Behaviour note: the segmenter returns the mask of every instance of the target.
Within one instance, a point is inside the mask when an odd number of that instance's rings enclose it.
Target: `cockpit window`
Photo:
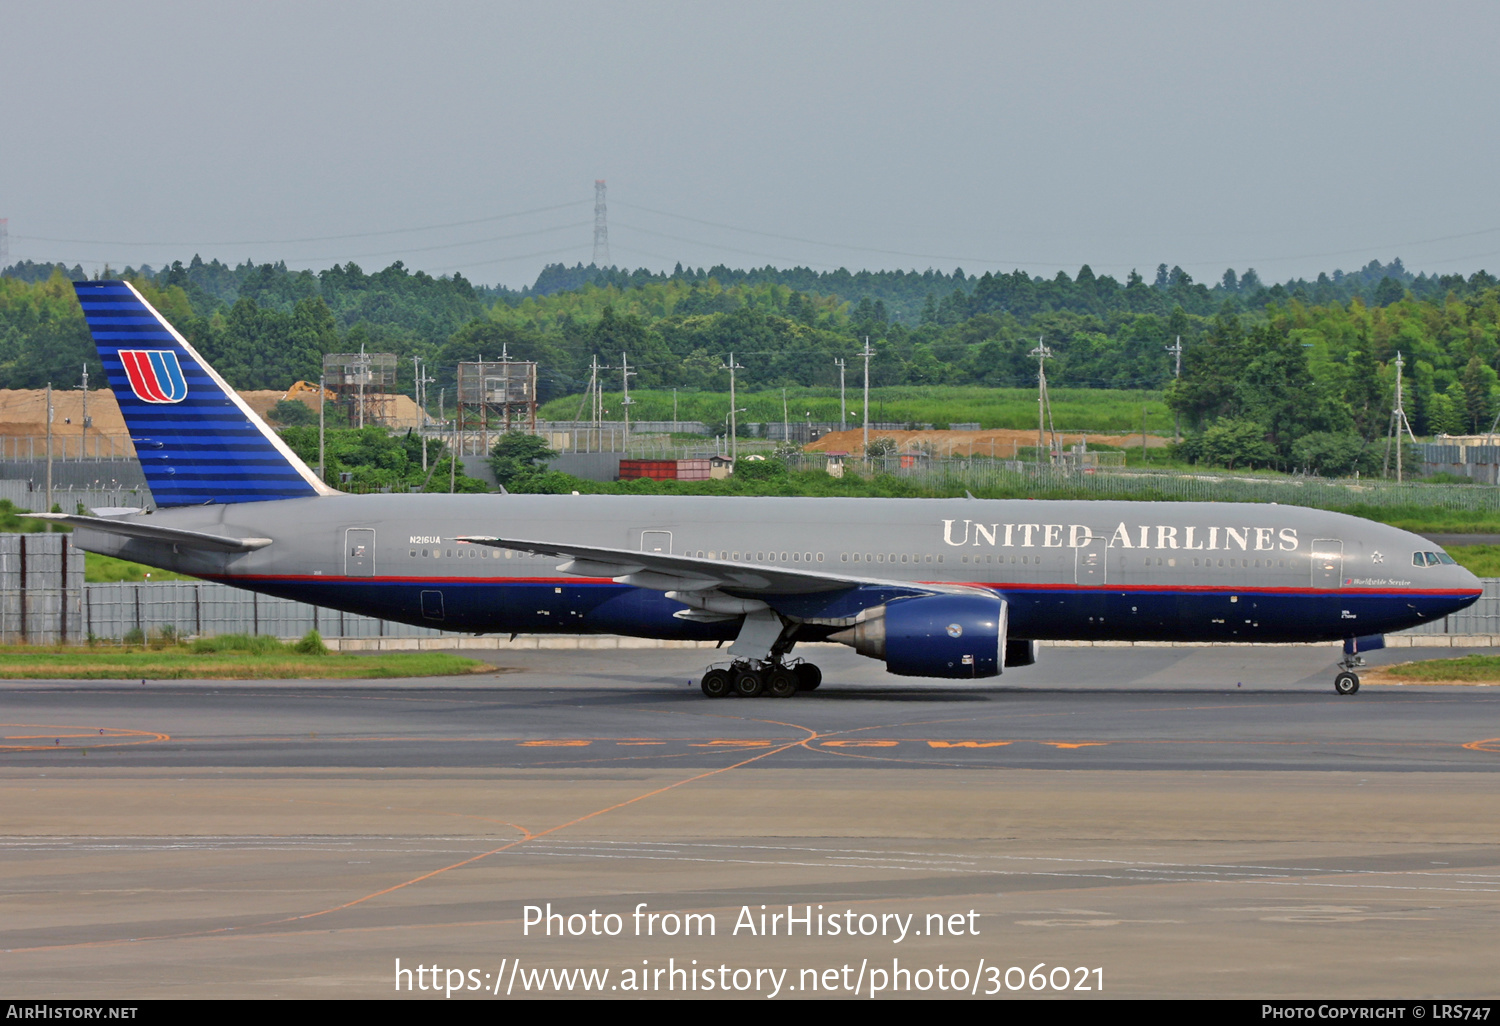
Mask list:
[[[1423,567],[1431,567],[1443,564],[1456,565],[1456,561],[1450,556],[1444,552],[1437,552],[1428,551],[1424,552],[1414,552],[1412,562],[1414,566]]]
[[[1445,552],[1440,551],[1436,554],[1440,562],[1447,565],[1457,565],[1455,560]]]
[[[1424,553],[1419,551],[1420,552],[1414,552],[1412,558],[1412,564],[1417,567],[1421,567],[1425,568],[1426,564]]]

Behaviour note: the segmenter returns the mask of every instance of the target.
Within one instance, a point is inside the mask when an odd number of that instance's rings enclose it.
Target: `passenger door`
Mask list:
[[[1083,545],[1075,549],[1075,583],[1082,585],[1102,585],[1106,583],[1108,537],[1103,535],[1094,535]]]
[[[1311,549],[1312,557],[1311,584],[1313,588],[1333,590],[1340,588],[1343,582],[1342,570],[1343,544],[1341,540],[1325,539],[1313,540]]]
[[[350,577],[374,577],[375,529],[346,529],[344,574]]]

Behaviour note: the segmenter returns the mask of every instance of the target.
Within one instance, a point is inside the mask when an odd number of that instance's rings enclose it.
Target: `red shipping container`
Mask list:
[[[620,479],[625,480],[646,478],[662,480],[677,478],[677,460],[641,460],[621,460],[620,465]]]

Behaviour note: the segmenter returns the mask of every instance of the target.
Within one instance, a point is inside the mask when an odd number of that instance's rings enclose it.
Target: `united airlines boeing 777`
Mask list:
[[[1422,537],[1347,515],[1282,505],[1021,500],[487,495],[343,495],[326,485],[264,424],[180,334],[126,281],[76,282],[79,298],[158,507],[149,513],[52,517],[76,525],[76,543],[86,549],[248,589],[395,621],[473,633],[606,633],[654,638],[730,641],[729,659],[702,674],[705,695],[787,696],[819,686],[821,672],[791,654],[798,642],[834,640],[880,660],[896,675],[982,679],[1034,661],[1039,640],[1345,641],[1345,660],[1334,686],[1341,695],[1358,691],[1357,651],[1379,645],[1379,636],[1441,617],[1474,603],[1482,591],[1476,578]]]

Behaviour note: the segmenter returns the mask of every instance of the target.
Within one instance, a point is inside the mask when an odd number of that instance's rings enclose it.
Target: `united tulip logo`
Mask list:
[[[188,388],[175,352],[168,350],[120,350],[119,354],[133,393],[140,399],[148,403],[169,404],[181,402],[187,396]]]

